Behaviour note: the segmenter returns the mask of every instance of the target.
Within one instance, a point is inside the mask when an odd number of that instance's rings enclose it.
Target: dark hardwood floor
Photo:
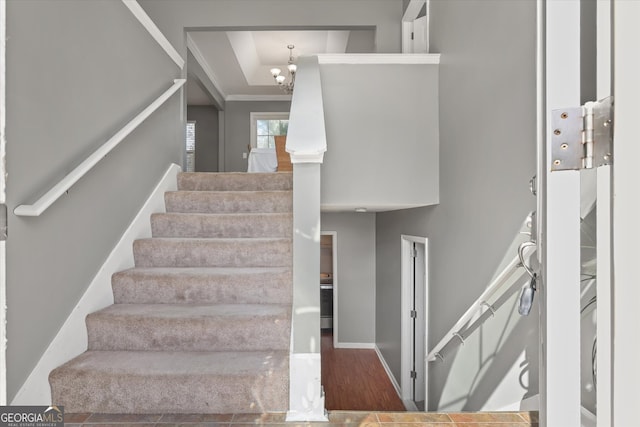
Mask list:
[[[332,333],[323,331],[321,339],[322,371],[322,382],[325,392],[325,407],[329,410],[387,411],[405,411],[405,407],[398,396],[375,351],[368,349],[334,349]]]

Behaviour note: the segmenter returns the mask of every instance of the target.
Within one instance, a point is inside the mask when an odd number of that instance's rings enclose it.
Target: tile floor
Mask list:
[[[329,423],[315,423],[285,422],[285,413],[253,414],[186,414],[142,415],[118,414],[65,414],[65,427],[166,427],[173,426],[196,427],[244,427],[260,425],[271,427],[281,426],[286,427],[304,426],[343,427],[488,427],[538,427],[537,412],[428,413],[329,411]]]

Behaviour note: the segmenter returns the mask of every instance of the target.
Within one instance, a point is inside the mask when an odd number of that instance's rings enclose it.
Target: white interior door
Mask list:
[[[6,53],[5,49],[6,35],[6,0],[0,0],[0,209],[4,210],[0,213],[6,220],[6,189],[5,185],[6,169],[6,104],[5,100],[6,88]],[[6,405],[7,398],[6,389],[6,303],[6,228],[0,230],[0,405]]]
[[[413,370],[415,374],[412,393],[412,398],[418,410],[425,411],[426,385],[426,332],[427,328],[426,309],[426,287],[425,244],[413,242],[413,248],[414,252],[413,263],[413,309],[415,313],[413,320]]]
[[[426,345],[428,341],[428,240],[423,237],[401,235],[401,375],[400,379],[401,397],[406,407],[415,410],[425,410],[428,405],[428,374],[426,356]],[[423,405],[420,409],[416,403]],[[411,314],[415,311],[415,315]]]

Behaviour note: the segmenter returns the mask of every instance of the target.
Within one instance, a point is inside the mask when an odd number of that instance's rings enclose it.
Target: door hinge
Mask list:
[[[0,204],[0,241],[5,241],[7,238],[8,231],[7,208],[6,204]]]
[[[613,97],[609,97],[599,101],[586,103],[580,107],[552,110],[552,146],[551,171],[589,169],[611,164],[613,160]]]
[[[411,372],[410,370],[410,378],[412,379],[416,379],[417,377],[417,372],[412,370]]]
[[[411,310],[410,315],[410,317],[414,319],[417,318],[417,311],[415,310]]]
[[[411,32],[411,40],[414,40],[414,32]]]
[[[410,250],[410,257],[415,258],[417,257],[417,249],[414,247],[413,246]]]

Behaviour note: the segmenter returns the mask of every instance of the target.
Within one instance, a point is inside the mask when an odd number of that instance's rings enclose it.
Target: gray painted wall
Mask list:
[[[430,285],[429,346],[433,346],[486,287],[528,212],[535,208],[535,200],[528,191],[528,181],[535,172],[535,2],[474,1],[431,1],[431,52],[441,53],[440,76],[440,204],[433,207],[377,214],[377,328],[376,341],[397,379],[400,368],[399,336],[400,332],[400,233],[408,233],[428,236],[430,252]],[[448,362],[431,365],[432,389],[430,409],[436,409],[445,403],[440,400],[442,391],[447,385],[454,386],[459,377],[449,375],[454,354]],[[508,335],[507,348],[521,350],[537,345],[537,317],[535,313],[522,321],[524,335]],[[486,387],[474,389],[460,388],[454,392],[460,399],[455,405],[466,410],[477,410],[489,397]],[[496,381],[515,360],[498,356],[490,366],[488,379]],[[530,369],[531,390],[537,387],[537,365]],[[472,365],[462,375],[469,378],[481,373]],[[513,351],[505,351],[502,355],[514,355]],[[483,330],[489,335],[499,331]]]
[[[375,314],[376,288],[376,238],[375,213],[323,213],[321,217],[321,231],[337,231],[337,247],[338,307],[333,309],[338,315],[338,343],[375,343],[376,318]]]
[[[322,170],[322,207],[333,211],[361,207],[395,209],[428,205],[438,203],[438,155],[438,65],[332,65],[324,64],[321,69],[327,141],[327,149]]]
[[[225,172],[231,172],[238,171],[247,172],[248,160],[243,158],[243,153],[248,153],[248,146],[250,143],[250,112],[284,112],[288,113],[290,110],[291,102],[277,101],[227,101],[224,117],[225,147],[224,146],[225,160]]]
[[[196,121],[196,130],[195,137],[196,141],[195,168],[196,172],[218,172],[218,148],[219,132],[218,111],[213,106],[187,106],[187,119],[190,121]]]
[[[37,218],[16,217],[12,213],[17,205],[32,202],[123,126],[128,120],[168,88],[181,73],[121,2],[105,1],[12,1],[7,3],[7,197],[10,235],[7,242],[7,300],[8,308],[7,393],[10,402],[43,353],[117,241],[171,162],[179,163],[182,158],[184,131],[180,132],[181,105],[179,95],[173,97],[49,209]]]
[[[352,30],[349,35],[349,37],[346,49],[346,53],[370,53],[376,51],[375,46],[375,30]]]

